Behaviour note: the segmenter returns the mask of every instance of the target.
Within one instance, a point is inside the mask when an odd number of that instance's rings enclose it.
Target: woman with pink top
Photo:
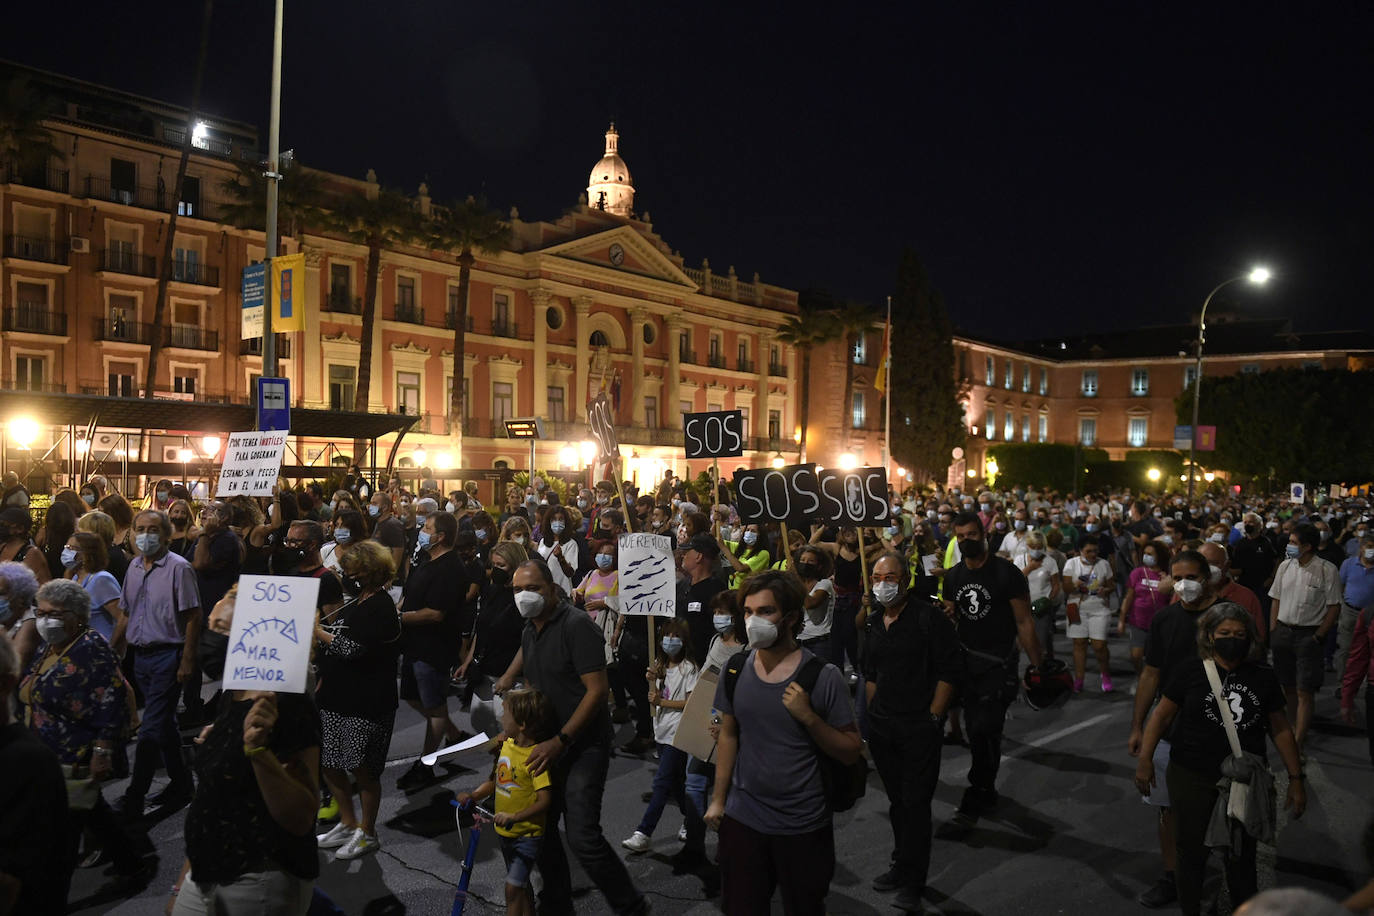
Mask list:
[[[1121,602],[1117,635],[1129,635],[1130,656],[1137,678],[1142,671],[1151,622],[1156,613],[1172,600],[1171,582],[1167,582],[1170,557],[1169,548],[1159,541],[1152,541],[1142,550],[1142,564],[1131,571],[1128,580],[1128,585]]]

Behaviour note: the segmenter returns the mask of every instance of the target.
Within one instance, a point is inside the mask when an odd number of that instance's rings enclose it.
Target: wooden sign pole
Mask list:
[[[789,538],[788,529],[785,521],[781,521],[780,523],[782,545],[782,549],[784,554],[784,571],[793,571],[793,563],[789,545]]]

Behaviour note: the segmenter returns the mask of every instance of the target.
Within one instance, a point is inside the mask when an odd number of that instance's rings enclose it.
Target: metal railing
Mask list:
[[[787,378],[788,374],[786,366],[777,364],[769,364],[768,374],[773,377]]]
[[[100,270],[145,277],[157,277],[157,259],[151,255],[143,255],[127,249],[107,249],[100,251]]]
[[[403,304],[399,303],[395,306],[393,317],[395,321],[420,325],[424,325],[424,309],[411,304]]]
[[[46,381],[36,382],[30,379],[20,378],[6,378],[0,381],[0,386],[7,390],[54,393],[66,393],[67,388],[65,382]]]
[[[239,354],[243,356],[254,356],[261,357],[263,353],[263,337],[252,338],[240,340]],[[279,359],[290,359],[292,351],[291,337],[286,334],[276,334],[276,353]]]
[[[67,335],[67,318],[65,314],[54,311],[45,303],[30,303],[21,301],[16,307],[5,309],[3,315],[3,330],[9,332],[13,331],[61,336]]]
[[[455,310],[449,309],[445,315],[445,327],[450,330],[456,330],[456,326],[458,315]],[[470,313],[465,316],[465,331],[469,333],[474,332],[474,322],[473,317]]]
[[[15,161],[0,165],[0,183],[10,183],[62,193],[66,193],[69,188],[69,171],[45,166],[26,168]]]
[[[167,347],[211,351],[218,351],[218,332],[204,329],[194,326],[173,324],[162,329],[162,346]]]
[[[68,243],[54,239],[10,234],[5,236],[4,256],[48,263],[63,264],[67,261]]]
[[[707,361],[708,366],[712,368],[723,369],[726,367],[725,357],[721,354],[717,353],[708,354]]]
[[[757,365],[755,361],[745,358],[737,359],[737,371],[753,373],[757,371]]]
[[[166,188],[160,190],[156,187],[143,185],[114,185],[108,177],[87,175],[84,180],[84,197],[104,200],[129,206],[166,211],[171,191]]]
[[[518,337],[518,325],[515,321],[509,320],[493,319],[491,326],[491,332],[492,336],[514,339]]]
[[[679,348],[678,352],[679,362],[686,364],[694,365],[698,364],[695,352],[691,350]]]
[[[174,261],[171,278],[173,281],[208,287],[219,287],[219,267],[188,261]]]
[[[323,308],[327,311],[359,315],[362,311],[362,301],[361,297],[351,295],[348,290],[336,288],[331,290]]]
[[[151,343],[153,326],[142,322],[121,319],[100,319],[97,323],[97,339],[101,341],[130,343],[147,345]]]

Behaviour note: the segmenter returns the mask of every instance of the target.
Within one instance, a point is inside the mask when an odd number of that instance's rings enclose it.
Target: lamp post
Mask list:
[[[1192,424],[1190,432],[1188,481],[1188,499],[1191,504],[1194,494],[1196,473],[1195,462],[1195,453],[1199,419],[1200,391],[1203,363],[1203,349],[1205,341],[1205,317],[1207,309],[1216,293],[1228,285],[1244,280],[1258,286],[1264,285],[1270,278],[1270,271],[1263,267],[1255,267],[1249,273],[1229,278],[1216,286],[1205,299],[1199,318],[1199,325],[1196,346],[1195,376],[1193,385]]]

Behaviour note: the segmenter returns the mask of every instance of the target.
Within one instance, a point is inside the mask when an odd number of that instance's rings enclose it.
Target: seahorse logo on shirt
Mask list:
[[[956,596],[956,604],[962,616],[969,620],[979,620],[987,616],[991,611],[993,602],[990,592],[982,585],[978,583],[971,583],[961,587]]]

